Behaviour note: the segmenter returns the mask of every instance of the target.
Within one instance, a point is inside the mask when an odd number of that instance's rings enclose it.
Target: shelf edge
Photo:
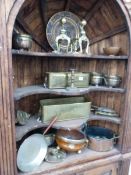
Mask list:
[[[100,55],[93,55],[79,54],[81,53],[77,54],[73,53],[74,54],[59,54],[52,52],[41,52],[25,51],[17,50],[13,49],[12,52],[13,55],[23,56],[36,57],[51,57],[62,58],[66,58],[64,57],[69,58],[73,57],[75,58],[79,58],[94,59],[102,59],[117,60],[128,60],[128,56],[126,55],[116,56]]]
[[[38,94],[48,94],[59,95],[70,96],[74,96],[83,95],[87,93],[94,92],[92,91],[97,92],[98,90],[98,92],[102,91],[106,92],[123,93],[125,93],[126,90],[122,88],[113,88],[102,86],[90,86],[87,88],[78,88],[75,90],[58,89],[51,89],[45,88],[41,85],[33,85],[35,86],[30,86],[19,88],[16,89],[14,93],[14,100],[16,100],[16,101],[27,96]]]
[[[43,128],[41,127],[46,127],[49,125],[46,123],[42,123],[42,122],[37,120],[37,118],[32,116],[27,122],[27,124],[23,126],[17,126],[16,124],[16,140],[17,142],[21,140],[26,134],[36,129]],[[93,120],[99,120],[106,121],[114,123],[119,124],[121,123],[121,119],[117,117],[111,117],[105,116],[95,115],[91,113],[89,118],[86,119],[86,116],[85,118],[85,122],[88,121],[86,122]],[[57,123],[59,123],[59,125],[58,127],[56,123],[56,127],[54,124],[54,128],[59,129],[62,122],[69,122],[67,121],[62,121]],[[21,133],[21,134],[18,133],[22,132]]]

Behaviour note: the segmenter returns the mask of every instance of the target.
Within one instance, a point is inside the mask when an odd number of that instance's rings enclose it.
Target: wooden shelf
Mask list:
[[[78,88],[77,90],[73,90],[72,92],[72,90],[60,89],[51,89],[45,88],[41,85],[33,85],[35,86],[30,86],[19,88],[16,89],[14,93],[14,98],[15,100],[19,100],[24,97],[31,95],[40,94],[52,94],[57,95],[72,96],[76,96],[85,94],[90,92],[97,91],[104,91],[109,92],[124,93],[125,91],[125,89],[119,88],[113,88],[102,86],[90,86],[87,88]]]
[[[48,175],[46,174],[55,175],[59,175],[63,174],[64,175],[69,173],[76,174],[75,172],[79,172],[82,169],[88,169],[92,168],[92,163],[93,165],[93,167],[97,166],[103,166],[110,163],[114,163],[117,161],[122,159],[122,157],[120,153],[117,148],[112,149],[111,151],[105,152],[98,152],[86,148],[86,149],[81,151],[83,152],[79,154],[77,153],[68,153],[66,158],[62,161],[58,163],[50,163],[43,161],[43,162],[37,170],[33,172],[26,173],[26,175],[38,175],[42,172],[43,175]],[[23,175],[23,173],[19,172],[18,175]],[[75,167],[77,168],[74,168]]]
[[[24,56],[28,56],[28,58],[33,57],[50,57],[65,58],[65,57],[68,58],[74,57],[77,58],[94,59],[105,59],[109,60],[107,59],[112,60],[127,60],[128,58],[129,57],[125,55],[119,56],[115,56],[99,55],[95,55],[79,54],[74,54],[76,53],[70,54],[72,53],[64,54],[59,54],[52,52],[47,53],[45,52],[34,52],[30,51],[14,50],[13,48],[12,53],[13,55]]]
[[[90,114],[90,117],[87,119],[86,117],[81,119],[79,119],[68,121],[57,122],[52,126],[57,129],[62,127],[66,127],[66,129],[68,125],[68,128],[77,128],[81,126],[81,125],[87,121],[95,120],[108,121],[114,123],[119,124],[121,123],[121,119],[117,117],[113,117],[103,116],[98,115]],[[23,137],[24,136],[29,132],[34,130],[35,129],[41,128],[43,127],[47,127],[48,124],[43,123],[36,118],[38,117],[32,117],[27,121],[26,125],[22,126],[17,126],[16,124],[16,141],[20,141]]]
[[[111,122],[117,124],[121,124],[121,119],[118,117],[110,117],[106,115],[100,115],[90,114],[90,116],[87,121],[99,120],[100,121],[106,121]]]
[[[97,91],[104,91],[109,92],[124,93],[125,91],[125,89],[121,88],[114,88],[103,86],[90,86],[87,88],[77,88],[76,90],[72,89],[74,90],[60,89],[51,89],[45,88],[41,85],[32,85],[34,86],[30,86],[19,88],[17,88],[14,93],[14,98],[15,100],[19,100],[24,97],[31,95],[38,94],[51,94],[56,95],[73,96],[82,95],[90,92]]]
[[[36,117],[32,117],[27,121],[26,125],[20,126],[16,125],[16,141],[20,141],[23,137],[25,135],[31,131],[35,130],[33,129],[43,128],[41,127],[46,127],[47,125],[43,123],[42,123],[39,121],[38,120]]]

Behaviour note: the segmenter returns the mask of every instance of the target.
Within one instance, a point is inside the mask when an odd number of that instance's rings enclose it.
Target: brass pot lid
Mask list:
[[[106,107],[98,107],[97,111],[110,113],[116,113],[116,111],[110,108]]]
[[[116,113],[114,113],[104,112],[96,111],[95,114],[100,115],[108,116],[113,117],[117,117],[120,116]]]
[[[18,169],[22,171],[23,172],[31,172],[37,169],[40,165],[44,159],[46,155],[47,151],[47,145],[44,136],[41,134],[34,134],[25,139],[24,141],[21,145],[18,151],[17,156],[17,165]]]
[[[119,116],[117,112],[114,110],[110,108],[106,107],[98,107],[95,112],[95,114],[102,115],[106,115],[114,117],[118,117]]]
[[[65,151],[57,149],[58,148],[55,148],[51,147],[53,148],[48,148],[48,149],[45,159],[46,161],[51,163],[55,163],[63,161],[66,157],[67,156]]]

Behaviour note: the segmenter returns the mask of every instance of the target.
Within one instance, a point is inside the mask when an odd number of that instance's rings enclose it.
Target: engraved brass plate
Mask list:
[[[53,15],[50,19],[47,25],[46,32],[47,39],[50,45],[53,49],[53,50],[57,50],[56,41],[56,37],[59,36],[62,28],[61,21],[62,18],[66,18],[65,29],[68,37],[72,40],[76,38],[79,38],[80,29],[79,24],[80,26],[80,19],[74,14],[68,11],[61,11],[63,12],[59,12]]]

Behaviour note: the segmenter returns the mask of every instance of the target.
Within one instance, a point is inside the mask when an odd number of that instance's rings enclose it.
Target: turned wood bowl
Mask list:
[[[71,152],[79,152],[84,148],[86,147],[88,141],[87,140],[85,136],[81,131],[74,129],[69,130],[67,129],[58,129],[57,133],[56,134],[56,142],[60,148],[61,148],[66,151]]]
[[[119,47],[105,47],[104,49],[103,47],[104,54],[112,56],[115,56],[119,54],[121,48]]]

